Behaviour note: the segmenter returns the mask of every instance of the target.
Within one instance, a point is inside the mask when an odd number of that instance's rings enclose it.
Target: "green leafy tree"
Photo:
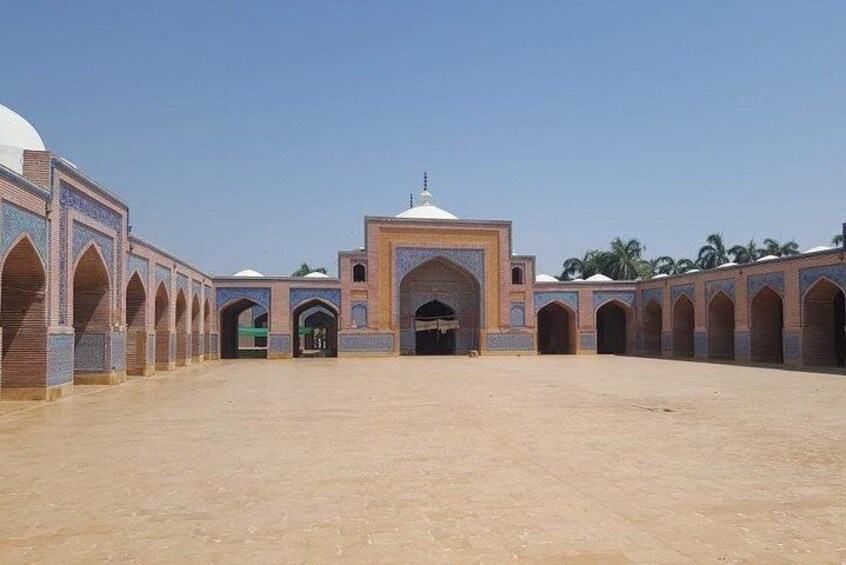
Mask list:
[[[745,245],[736,245],[731,247],[727,252],[733,256],[733,260],[738,263],[748,263],[754,261],[763,255],[762,251],[754,240],[753,238]],[[768,242],[772,240],[764,240]]]
[[[767,254],[775,255],[781,257],[786,257],[799,254],[799,247],[794,239],[783,244],[776,240],[771,238],[766,238],[763,242]]]
[[[713,233],[706,238],[706,245],[700,248],[696,262],[699,267],[705,269],[713,268],[723,264],[729,262],[728,253],[721,233]]]
[[[831,242],[833,246],[842,246],[844,241],[844,237],[843,234],[837,234],[832,238],[832,242]]]
[[[300,267],[295,271],[293,272],[291,276],[296,277],[303,277],[311,273],[316,272],[326,274],[326,267],[321,267],[313,269],[306,263],[302,263]]]
[[[683,259],[679,259],[675,261],[676,274],[681,274],[696,268],[697,266],[696,262],[690,259],[684,258]]]
[[[644,247],[638,239],[632,238],[625,241],[618,237],[610,243],[610,250],[603,255],[602,259],[603,264],[601,270],[602,274],[616,280],[632,280],[641,276],[644,272],[644,261],[642,258]]]
[[[656,259],[655,270],[655,274],[666,274],[668,275],[677,274],[677,270],[676,261],[673,257],[667,256],[661,256]]]

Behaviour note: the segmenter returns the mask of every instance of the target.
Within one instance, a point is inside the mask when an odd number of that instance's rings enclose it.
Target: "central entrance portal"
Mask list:
[[[406,355],[444,355],[463,354],[479,349],[480,315],[480,286],[474,276],[463,267],[443,257],[438,257],[425,262],[408,273],[400,283],[399,309],[400,339],[400,353]]]
[[[458,327],[458,321],[453,309],[439,301],[433,300],[418,308],[415,314],[415,330],[416,336],[415,351],[416,355],[451,355],[455,353],[456,345],[456,331]]]

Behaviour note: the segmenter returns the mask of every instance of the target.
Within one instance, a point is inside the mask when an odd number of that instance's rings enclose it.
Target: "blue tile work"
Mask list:
[[[352,303],[351,312],[351,316],[354,328],[366,328],[368,325],[368,309],[366,301],[357,301]]]
[[[415,353],[416,347],[416,331],[412,328],[410,329],[400,329],[400,350],[401,354],[411,354]]]
[[[149,260],[133,254],[127,254],[127,263],[126,270],[128,279],[132,277],[135,272],[138,272],[141,279],[145,286],[148,284],[148,280]]]
[[[308,288],[290,288],[290,306],[292,310],[304,302],[314,299],[320,299],[334,305],[340,312],[341,302],[341,293],[340,289]]]
[[[785,360],[796,360],[801,359],[802,355],[801,342],[799,332],[791,332],[785,331],[783,336],[784,356]]]
[[[784,278],[784,273],[779,272],[756,275],[750,275],[747,279],[747,295],[750,300],[765,286],[769,286],[780,295],[783,296],[785,287]]]
[[[213,292],[211,287],[209,286],[205,286],[204,289],[205,291],[204,298],[209,301],[211,308],[211,303],[213,295]]]
[[[645,306],[651,300],[655,300],[659,306],[663,306],[663,288],[654,288],[643,290],[641,294],[642,305]]]
[[[177,291],[181,289],[186,297],[186,301],[190,299],[190,291],[189,280],[187,276],[181,274],[177,274]]]
[[[268,345],[270,353],[291,353],[291,334],[269,334]],[[216,342],[216,338],[211,341]]]
[[[707,331],[694,331],[694,355],[699,356],[703,356],[707,355]]]
[[[727,295],[734,301],[735,297],[735,279],[719,279],[721,280],[706,281],[706,305],[716,293],[720,291],[724,292]]]
[[[671,288],[671,298],[673,303],[675,303],[676,299],[683,294],[687,296],[694,305],[695,303],[695,293],[693,284],[683,285],[675,286]]]
[[[148,333],[147,336],[146,346],[147,350],[146,353],[147,367],[155,367],[156,340],[156,333]]]
[[[75,263],[80,257],[80,255],[90,242],[94,242],[98,245],[105,261],[110,280],[114,280],[113,271],[113,260],[114,254],[113,241],[111,237],[90,227],[78,222],[73,222],[73,257]]]
[[[215,333],[210,335],[210,350],[212,353],[217,354],[218,350],[218,334]]]
[[[749,331],[742,331],[736,330],[734,336],[734,341],[735,355],[738,360],[744,360],[749,359],[751,352],[751,336]]]
[[[47,223],[45,219],[7,202],[2,203],[2,220],[0,220],[0,258],[4,258],[11,247],[22,234],[28,234],[32,242],[42,261],[46,261],[48,254],[47,233],[46,229]]]
[[[672,342],[673,335],[671,331],[662,331],[661,340],[661,344],[662,352],[671,352],[673,347],[673,340]]]
[[[393,279],[393,312],[399,312],[399,288],[404,277],[416,268],[432,259],[443,258],[456,264],[469,272],[476,280],[479,285],[480,307],[480,313],[481,323],[484,328],[485,321],[485,310],[484,306],[485,294],[484,276],[485,272],[484,259],[484,249],[421,248],[411,247],[397,247],[395,251],[395,257]]]
[[[62,182],[59,189],[60,199],[60,236],[59,249],[67,249],[69,236],[69,212],[73,210],[108,227],[116,232],[117,250],[117,256],[122,258],[124,253],[123,236],[123,220],[121,215],[75,189],[69,184]],[[66,253],[59,253],[59,325],[66,325],[68,316],[67,295],[67,287],[69,264],[69,258]],[[123,283],[120,268],[112,278],[116,291],[113,297],[118,301],[122,300],[123,292]]]
[[[574,291],[552,291],[550,292],[535,292],[534,297],[534,306],[536,314],[541,308],[554,301],[556,301],[570,306],[578,312],[579,304],[578,292]]]
[[[580,350],[590,351],[592,350],[596,350],[596,336],[595,332],[582,332],[580,335]]]
[[[90,333],[78,334],[75,337],[74,360],[74,370],[83,371],[101,372],[106,370],[106,333]]]
[[[202,285],[201,283],[196,281],[192,281],[192,291],[193,295],[197,296],[198,300],[200,300],[202,296]]]
[[[800,270],[800,283],[801,293],[804,297],[805,292],[813,286],[820,278],[824,277],[840,285],[841,288],[846,289],[846,264],[841,264],[804,268]]]
[[[111,346],[110,350],[111,362],[111,367],[112,371],[121,372],[125,370],[125,333],[121,332],[111,332]]]
[[[339,351],[346,352],[392,352],[394,347],[393,333],[363,333],[361,334],[339,334],[338,339]]]
[[[50,334],[48,338],[47,361],[47,381],[50,386],[58,385],[72,382],[73,378],[74,352],[74,335],[69,333],[67,334]]]
[[[486,340],[487,349],[493,351],[534,351],[534,341],[532,333],[525,332],[515,333],[487,333]]]
[[[166,289],[169,295],[172,290],[170,286],[172,277],[172,270],[168,267],[157,264],[155,266],[155,280],[156,288],[158,289],[159,284],[164,283]]]
[[[271,298],[271,292],[270,288],[228,287],[216,288],[216,301],[218,310],[228,303],[238,299],[246,299],[263,306],[269,309]]]
[[[516,328],[520,328],[525,326],[525,308],[522,303],[512,303],[510,311],[510,323],[511,327]]]
[[[592,295],[594,311],[610,300],[618,300],[629,305],[634,309],[636,309],[636,291],[594,291]]]

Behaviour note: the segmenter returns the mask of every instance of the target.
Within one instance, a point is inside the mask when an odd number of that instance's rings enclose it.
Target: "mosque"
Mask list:
[[[846,248],[817,247],[795,257],[762,259],[756,262],[639,281],[613,281],[600,275],[567,283],[536,272],[534,256],[513,254],[511,221],[460,219],[435,205],[426,185],[419,204],[392,217],[364,217],[364,247],[338,253],[338,278],[315,273],[304,277],[265,276],[252,270],[229,276],[214,276],[136,235],[129,223],[129,204],[67,160],[47,150],[38,132],[23,117],[0,105],[0,340],[0,399],[57,399],[71,393],[74,385],[121,383],[129,375],[149,375],[179,366],[246,355],[275,359],[356,356],[594,354],[643,355],[799,366],[842,367],[846,358],[846,304]]]

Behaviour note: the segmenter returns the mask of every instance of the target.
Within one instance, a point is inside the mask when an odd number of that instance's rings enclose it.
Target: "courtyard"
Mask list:
[[[839,375],[688,362],[607,356],[339,359],[280,361],[242,360],[192,366],[114,387],[75,387],[75,396],[50,404],[5,402],[0,405],[0,562],[232,563],[369,562],[394,563],[532,562],[571,563],[841,563],[846,557],[846,380]]]

